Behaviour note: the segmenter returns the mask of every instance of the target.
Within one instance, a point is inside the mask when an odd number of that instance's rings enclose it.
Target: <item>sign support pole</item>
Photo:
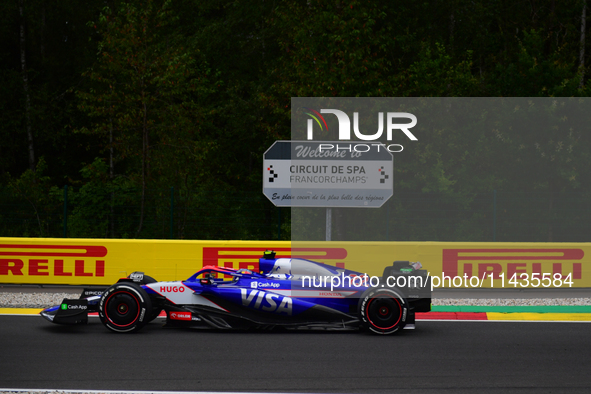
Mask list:
[[[331,241],[332,223],[332,208],[327,206],[326,211],[326,227],[325,240],[327,241]]]

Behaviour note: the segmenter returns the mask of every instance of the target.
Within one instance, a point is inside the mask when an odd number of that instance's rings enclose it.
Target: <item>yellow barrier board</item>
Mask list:
[[[290,242],[224,241],[138,240],[82,239],[0,238],[0,283],[35,284],[104,285],[109,285],[135,271],[142,271],[160,281],[183,280],[191,276],[204,265],[211,264],[223,266],[253,268],[266,249],[273,248],[283,251],[290,251]],[[239,253],[226,259],[222,256],[228,252],[238,251]]]
[[[73,239],[0,238],[0,283],[37,284],[109,285],[135,271],[142,271],[160,281],[186,279],[205,265],[216,265],[225,267],[258,269],[258,260],[266,249],[274,249],[279,257],[300,257],[373,275],[381,275],[384,268],[396,260],[420,261],[434,278],[436,287],[457,288],[504,288],[591,287],[591,264],[587,256],[591,255],[591,243],[456,243],[434,242],[320,242],[147,240]]]
[[[342,248],[346,255],[342,265],[349,269],[364,272],[370,275],[381,275],[385,266],[390,265],[395,260],[420,261],[424,268],[430,272],[435,287],[454,288],[506,288],[519,289],[524,288],[591,287],[591,263],[588,256],[591,256],[591,243],[468,243],[424,242],[374,242],[320,243],[292,242],[292,248],[297,249],[317,245],[329,245],[334,248]]]

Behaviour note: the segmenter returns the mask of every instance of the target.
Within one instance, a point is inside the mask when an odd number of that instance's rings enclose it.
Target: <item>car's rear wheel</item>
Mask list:
[[[109,287],[104,293],[99,303],[99,317],[103,324],[109,329],[115,332],[135,332],[141,329],[149,320],[152,314],[152,304],[150,299],[144,290],[139,285],[129,282],[122,282]]]
[[[369,288],[362,296],[359,303],[358,312],[362,328],[377,334],[391,334],[396,332],[403,328],[406,323],[408,312],[408,304],[402,294],[398,289],[388,288]]]

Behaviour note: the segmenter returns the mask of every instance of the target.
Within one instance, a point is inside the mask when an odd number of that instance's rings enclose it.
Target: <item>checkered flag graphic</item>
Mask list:
[[[389,177],[386,173],[383,166],[379,169],[380,173],[380,183],[385,183],[385,180],[389,178]]]
[[[269,172],[269,182],[274,182],[275,179],[278,178],[278,174],[275,173],[271,164],[267,169]]]

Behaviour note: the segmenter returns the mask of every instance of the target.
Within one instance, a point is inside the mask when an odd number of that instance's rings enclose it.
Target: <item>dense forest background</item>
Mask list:
[[[290,139],[290,97],[573,97],[589,95],[588,64],[591,44],[586,37],[586,0],[468,0],[396,1],[297,0],[271,1],[209,0],[84,0],[13,0],[0,2],[0,236],[225,239],[290,239],[291,211],[274,207],[261,193],[262,154],[276,139]],[[382,209],[391,218],[383,240],[506,241],[591,241],[590,134],[578,130],[567,135],[476,133],[433,135],[421,145],[420,155],[395,165],[395,195]],[[337,213],[333,239],[347,239]]]

